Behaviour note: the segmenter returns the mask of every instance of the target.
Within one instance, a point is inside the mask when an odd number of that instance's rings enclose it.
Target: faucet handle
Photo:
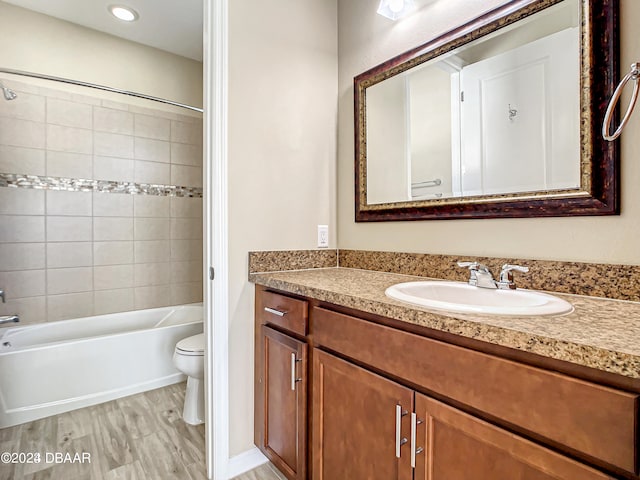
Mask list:
[[[470,270],[474,271],[489,272],[489,271],[488,267],[478,262],[474,261],[470,262],[471,261],[459,261],[458,260],[457,265],[462,268],[467,268]]]
[[[498,287],[502,289],[517,289],[514,281],[513,271],[525,273],[529,272],[529,268],[525,266],[516,265],[508,264],[503,264],[500,274],[500,279],[498,283]]]
[[[4,290],[0,289],[0,298],[2,299],[2,303],[6,303],[5,294]]]

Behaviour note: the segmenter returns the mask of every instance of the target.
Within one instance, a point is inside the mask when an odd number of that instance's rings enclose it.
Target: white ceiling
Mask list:
[[[3,0],[9,3],[100,31],[196,60],[202,62],[202,0],[35,0]],[[118,20],[110,14],[106,7],[114,4],[132,7],[139,13],[139,20],[129,23]]]

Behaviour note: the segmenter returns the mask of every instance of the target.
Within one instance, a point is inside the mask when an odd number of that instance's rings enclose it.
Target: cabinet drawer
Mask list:
[[[552,444],[566,446],[575,454],[587,459],[598,459],[628,472],[637,473],[636,457],[637,395],[617,390],[442,342],[316,307],[313,313],[315,343],[340,353],[409,382],[430,393],[445,397],[487,414],[508,426],[514,426]]]
[[[257,313],[259,322],[263,324],[272,324],[280,327],[302,336],[307,335],[308,313],[308,305],[306,301],[297,299],[267,291],[260,291],[257,297],[256,313]]]

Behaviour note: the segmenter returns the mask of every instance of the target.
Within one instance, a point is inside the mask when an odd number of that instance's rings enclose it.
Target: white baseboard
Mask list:
[[[233,457],[229,459],[227,466],[227,478],[231,479],[255,468],[267,462],[268,460],[256,446],[254,448]]]

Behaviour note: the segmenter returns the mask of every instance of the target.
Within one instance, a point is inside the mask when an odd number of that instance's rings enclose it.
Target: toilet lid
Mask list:
[[[204,346],[205,342],[203,333],[191,336],[179,341],[176,345],[176,350],[183,354],[190,355],[203,355],[204,351]]]

